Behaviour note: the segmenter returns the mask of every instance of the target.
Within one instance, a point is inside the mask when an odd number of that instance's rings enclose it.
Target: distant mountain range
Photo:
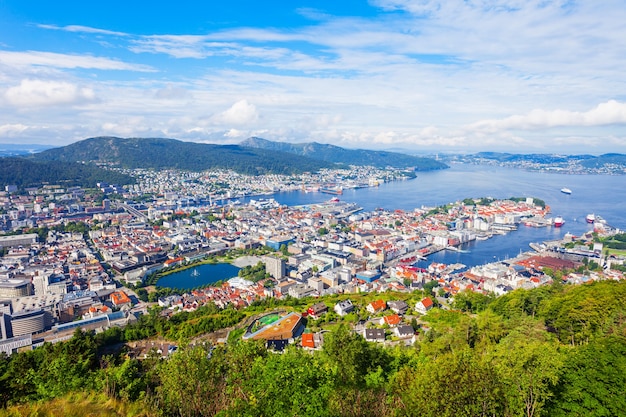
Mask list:
[[[491,152],[481,152],[474,154],[466,155],[461,158],[463,160],[486,160],[493,161],[504,164],[518,165],[522,163],[532,163],[550,166],[561,166],[575,164],[587,169],[601,169],[606,167],[617,166],[626,167],[626,155],[615,153],[609,153],[597,156],[587,154],[577,155],[536,154],[518,154]]]
[[[0,143],[0,157],[4,157],[17,156],[27,155],[42,151],[54,147],[49,145],[29,144],[8,144]]]
[[[341,147],[313,142],[300,144],[270,141],[253,136],[237,145],[223,145],[205,144],[160,138],[138,138],[94,137],[62,147],[54,148],[44,145],[0,145],[0,156],[9,154],[13,157],[0,157],[0,186],[14,184],[23,187],[52,183],[61,183],[90,186],[99,181],[122,184],[134,183],[133,177],[95,165],[109,165],[123,168],[176,169],[199,171],[214,169],[229,169],[246,175],[260,175],[270,173],[291,175],[306,172],[316,172],[323,168],[330,168],[349,165],[368,165],[378,167],[410,168],[419,171],[442,169],[448,165],[431,158],[419,157],[396,152],[346,149]],[[506,153],[482,152],[477,154],[457,156],[453,160],[469,162],[491,161],[512,166],[523,167],[529,163],[562,167],[575,165],[586,169],[612,173],[608,167],[626,167],[626,154],[585,155],[514,154]]]
[[[420,157],[394,152],[357,149],[348,149],[336,146],[314,142],[304,143],[298,143],[276,142],[256,137],[252,137],[240,143],[240,146],[294,154],[332,163],[351,165],[367,165],[382,168],[390,167],[399,168],[412,168],[417,171],[427,171],[447,168],[447,165],[431,158]]]

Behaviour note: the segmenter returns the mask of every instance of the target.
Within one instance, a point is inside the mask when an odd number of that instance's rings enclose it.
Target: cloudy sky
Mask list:
[[[353,148],[406,149],[427,152],[465,152],[484,151],[584,153],[626,152],[626,3],[622,0],[406,0],[190,1],[96,1],[0,0],[0,143],[31,143],[64,145],[93,136],[162,137],[219,144],[236,143],[251,136],[290,142],[318,141]]]

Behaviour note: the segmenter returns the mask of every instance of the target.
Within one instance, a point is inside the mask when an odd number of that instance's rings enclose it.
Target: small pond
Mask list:
[[[207,287],[220,280],[225,281],[238,275],[240,268],[227,263],[220,263],[216,264],[203,264],[178,272],[170,274],[159,279],[155,285],[166,288],[191,289],[201,287]]]

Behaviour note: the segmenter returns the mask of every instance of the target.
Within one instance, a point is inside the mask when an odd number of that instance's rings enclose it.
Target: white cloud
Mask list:
[[[190,92],[184,88],[179,87],[171,85],[165,87],[160,89],[155,92],[154,96],[159,99],[174,100],[185,99],[190,97]]]
[[[29,129],[29,127],[23,124],[6,124],[4,125],[0,125],[0,137],[10,137],[17,136],[22,133]]]
[[[259,115],[255,105],[250,103],[246,99],[238,101],[227,110],[212,117],[211,121],[217,124],[228,125],[245,125],[253,123],[257,121],[259,117]]]
[[[224,138],[225,137],[233,139],[243,139],[247,138],[247,133],[243,131],[241,131],[237,129],[230,129],[224,134]]]
[[[154,72],[157,71],[148,65],[132,64],[126,63],[118,60],[88,55],[70,54],[66,54],[38,51],[25,51],[21,52],[7,51],[0,51],[0,61],[4,64],[20,68],[37,66],[70,69],[80,68],[85,69],[114,70],[122,70],[144,72]]]
[[[500,130],[531,130],[558,127],[581,126],[579,127],[601,126],[615,124],[626,124],[626,103],[619,102],[615,100],[609,100],[586,112],[577,112],[566,110],[550,110],[536,109],[524,115],[516,115],[501,119],[484,120],[469,125],[469,129],[488,132],[492,132]]]
[[[81,87],[68,82],[58,81],[48,81],[27,79],[21,81],[19,86],[10,87],[3,95],[7,102],[14,106],[22,108],[38,107],[79,104],[95,100],[95,93],[91,88]]]
[[[59,26],[55,25],[39,24],[38,27],[45,29],[56,30],[69,32],[84,33],[99,34],[103,35],[126,36],[130,36],[126,33],[84,26],[79,25],[75,25]]]

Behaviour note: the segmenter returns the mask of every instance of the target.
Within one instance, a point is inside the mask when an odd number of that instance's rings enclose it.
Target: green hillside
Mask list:
[[[239,322],[244,315],[286,309],[301,311],[314,303],[324,302],[330,307],[340,299],[336,296],[311,299],[263,300],[245,310],[221,309],[208,305],[190,313],[178,313],[169,320],[155,310],[123,329],[114,327],[100,334],[77,332],[71,340],[0,358],[0,409],[0,415],[83,415],[85,407],[92,407],[89,415],[164,416],[424,416],[436,417],[513,416],[622,416],[626,406],[626,282],[606,281],[577,286],[557,284],[529,290],[517,290],[498,298],[476,293],[459,293],[452,306],[457,310],[434,309],[421,318],[414,345],[408,346],[388,335],[388,345],[367,342],[349,328],[376,294],[350,294],[359,312],[351,319],[330,312],[318,320],[308,320],[310,330],[328,324],[322,350],[311,352],[291,345],[282,355],[268,351],[262,341],[245,341],[233,336],[227,346],[184,345],[191,337]],[[180,348],[166,360],[154,351],[143,360],[130,359],[123,351],[113,356],[105,347],[150,336],[162,340],[177,340]],[[386,292],[385,297],[413,299],[424,295]]]
[[[282,142],[276,142],[256,137],[252,137],[240,143],[241,146],[258,149],[263,149],[282,152],[286,152],[333,163],[339,163],[349,165],[367,165],[382,168],[388,167],[403,168],[413,168],[417,171],[422,171],[443,169],[448,166],[431,158],[425,158],[394,152],[366,150],[362,149],[348,149],[332,145],[316,143],[316,142],[298,144]]]
[[[71,186],[77,185],[87,187],[94,187],[97,182],[105,182],[122,185],[135,183],[134,178],[114,171],[103,169],[93,165],[71,162],[47,161],[40,161],[15,157],[0,158],[0,185],[16,185],[20,188],[39,186],[47,184],[61,184]]]
[[[37,160],[57,161],[109,162],[123,168],[178,169],[193,171],[200,171],[212,169],[230,169],[243,174],[260,175],[268,173],[287,174],[306,172],[315,172],[322,168],[333,166],[331,164],[303,157],[295,157],[289,154],[258,149],[252,149],[234,145],[219,145],[185,142],[173,139],[153,138],[134,138],[96,137],[74,143],[64,147],[46,150],[31,157]]]

